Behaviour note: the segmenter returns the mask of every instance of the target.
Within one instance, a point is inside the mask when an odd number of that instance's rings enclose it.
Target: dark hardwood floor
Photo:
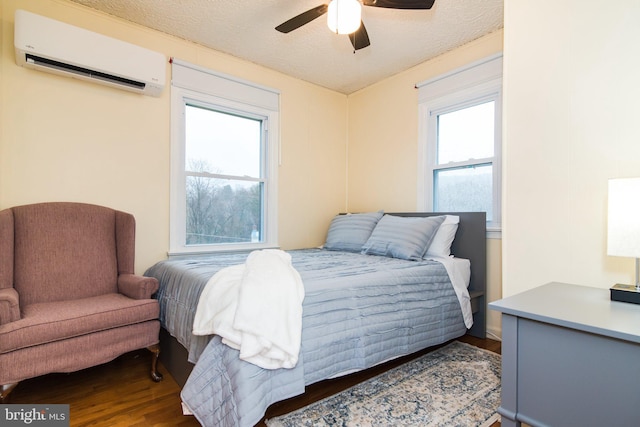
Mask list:
[[[146,349],[124,355],[107,364],[69,374],[52,374],[21,382],[10,395],[8,403],[43,404],[70,404],[71,426],[117,427],[182,426],[200,426],[193,416],[182,416],[178,385],[160,363],[159,368],[165,379],[159,383],[154,383],[150,378],[150,354]],[[337,379],[324,381],[309,387],[304,395],[274,404],[267,411],[267,418],[286,413],[333,394],[418,356],[418,354],[395,360],[372,369]],[[502,352],[500,342],[488,339],[483,340],[466,335],[458,340],[498,353]],[[500,423],[494,423],[493,427],[500,426]],[[266,426],[261,421],[258,426]]]

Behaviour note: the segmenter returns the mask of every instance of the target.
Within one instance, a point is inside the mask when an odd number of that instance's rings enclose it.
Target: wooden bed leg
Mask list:
[[[18,384],[19,383],[14,383],[10,384],[0,385],[0,404],[4,404],[8,403],[8,397],[11,392]]]
[[[152,352],[151,376],[154,382],[158,382],[162,380],[163,376],[157,369],[157,364],[160,351],[159,343],[151,346],[147,347],[148,350]]]

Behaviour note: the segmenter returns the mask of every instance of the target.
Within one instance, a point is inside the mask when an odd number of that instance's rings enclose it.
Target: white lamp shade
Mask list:
[[[608,189],[608,235],[607,240],[608,255],[617,256],[640,258],[640,178],[622,178],[620,179],[610,179]]]
[[[328,4],[327,20],[327,24],[331,31],[341,34],[350,34],[354,32],[360,27],[361,21],[361,3],[357,0],[333,0]]]

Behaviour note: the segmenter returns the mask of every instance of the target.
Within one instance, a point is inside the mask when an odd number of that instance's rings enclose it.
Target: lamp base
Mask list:
[[[640,290],[634,285],[621,284],[617,284],[610,288],[610,298],[612,301],[627,302],[629,303],[640,304]]]

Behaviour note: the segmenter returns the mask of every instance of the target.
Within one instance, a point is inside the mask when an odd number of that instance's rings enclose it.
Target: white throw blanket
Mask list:
[[[272,249],[251,252],[245,263],[224,268],[216,273],[205,286],[199,300],[194,320],[193,335],[207,335],[216,334],[222,337],[222,342],[240,351],[241,359],[266,369],[293,368],[297,364],[301,341],[302,317],[302,302],[304,298],[304,288],[299,274],[291,264],[291,256],[284,251]]]

